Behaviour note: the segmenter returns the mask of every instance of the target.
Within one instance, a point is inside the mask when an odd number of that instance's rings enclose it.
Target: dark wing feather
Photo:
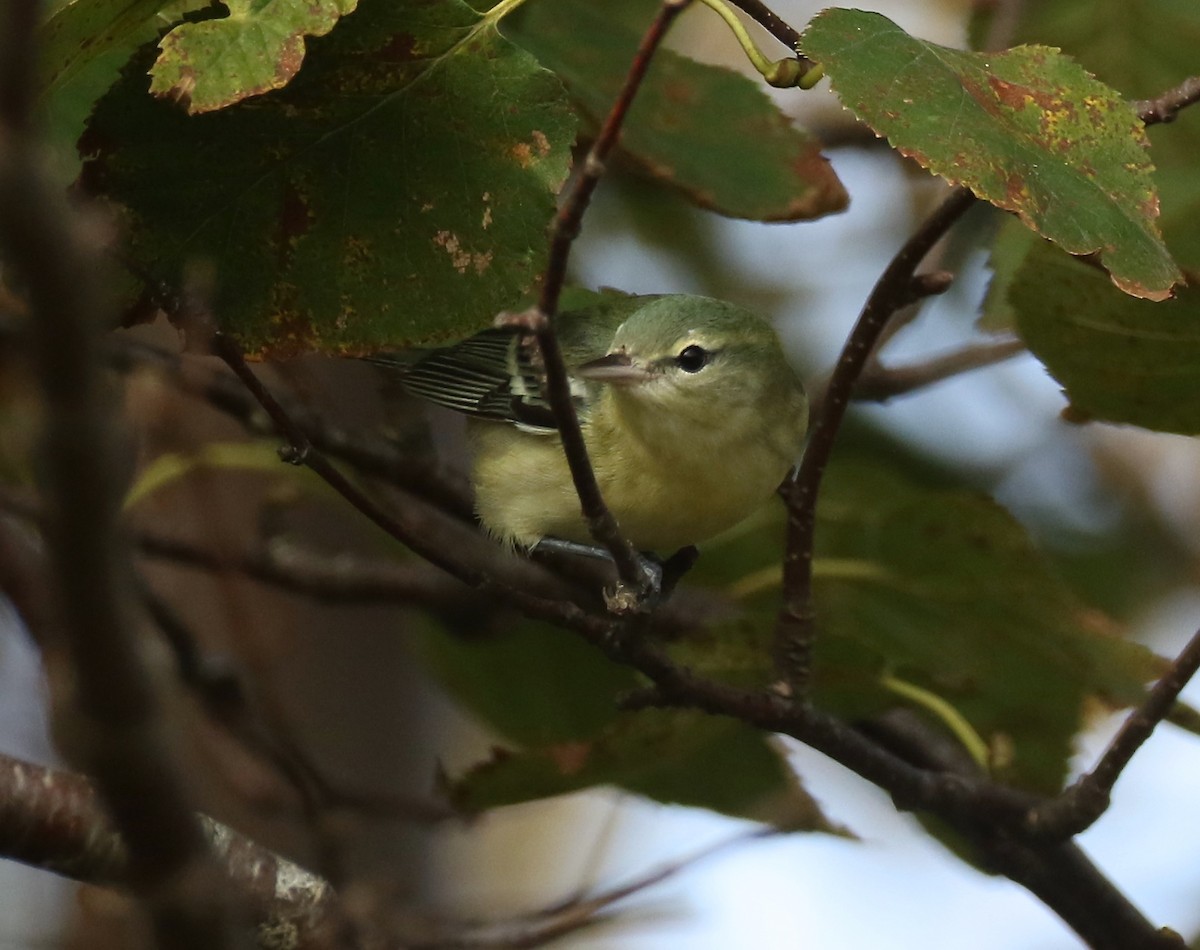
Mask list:
[[[518,331],[502,328],[483,331],[455,345],[434,351],[411,366],[400,380],[405,389],[418,397],[468,415],[506,421],[532,431],[550,432],[555,430],[553,415],[541,394],[541,375],[530,360],[527,348],[521,346]]]

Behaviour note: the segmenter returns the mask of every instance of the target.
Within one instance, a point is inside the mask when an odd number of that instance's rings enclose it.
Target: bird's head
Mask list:
[[[780,342],[772,327],[755,314],[721,301],[697,296],[671,295],[651,299],[628,316],[618,327],[605,354],[574,368],[574,376],[613,387],[616,400],[682,420],[711,425],[733,414],[748,412],[795,412],[804,391],[786,359]]]

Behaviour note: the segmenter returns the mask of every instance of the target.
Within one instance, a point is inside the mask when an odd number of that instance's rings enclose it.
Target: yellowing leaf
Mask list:
[[[1157,232],[1158,200],[1153,184],[1143,125],[1130,104],[1054,48],[1031,46],[990,54],[961,51],[918,40],[881,15],[834,8],[819,15],[804,34],[802,50],[824,66],[843,102],[901,152],[936,174],[1017,215],[1029,227],[1074,254],[1097,254],[1117,286],[1130,295],[1158,300],[1166,298],[1181,275]]]
[[[328,34],[340,17],[353,12],[357,4],[355,0],[225,0],[228,16],[178,25],[160,41],[161,54],[151,71],[151,92],[180,101],[191,114],[210,111],[286,85],[299,69],[305,56],[305,37]]]

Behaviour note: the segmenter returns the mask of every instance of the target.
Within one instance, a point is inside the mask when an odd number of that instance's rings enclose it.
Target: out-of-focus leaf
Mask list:
[[[508,741],[525,746],[553,745],[592,736],[613,722],[616,716],[615,697],[634,688],[639,681],[631,670],[612,663],[567,631],[531,622],[503,635],[466,639],[431,630],[418,641],[421,655],[444,686],[464,706]]]
[[[179,10],[182,5],[175,0],[73,0],[52,11],[38,32],[42,96],[50,95],[68,81],[91,60],[113,48],[122,48],[129,52],[171,22],[165,15],[166,10]]]
[[[844,208],[848,197],[827,161],[819,153],[819,143],[793,125],[751,80],[722,68],[698,63],[667,49],[659,52],[631,110],[621,141],[622,154],[640,171],[679,190],[693,202],[727,215],[760,220],[797,220],[813,218]],[[626,75],[644,27],[648,25],[658,4],[645,5],[645,20],[640,29],[606,5],[578,0],[534,0],[503,23],[503,31],[561,77],[594,129],[604,119]]]
[[[602,785],[614,785],[664,803],[700,807],[725,814],[773,823],[789,830],[835,830],[764,735],[743,724],[686,710],[647,710],[623,716],[595,737],[518,751],[497,750],[491,760],[473,768],[451,784],[451,794],[462,808],[477,809],[517,803]]]
[[[1039,791],[1058,789],[1089,698],[1123,706],[1137,701],[1161,666],[1151,652],[1111,634],[1112,622],[1077,601],[1011,516],[987,499],[967,492],[919,488],[875,459],[835,463],[827,475],[818,512],[815,588],[818,626],[815,678],[817,704],[852,718],[869,717],[902,701],[879,682],[885,674],[898,678],[949,702],[992,749],[994,773],[1006,780]],[[770,681],[769,646],[779,592],[776,584],[744,597],[745,615],[673,648],[694,669],[745,685]],[[701,558],[696,577],[731,590],[743,578],[779,564],[779,523],[728,542],[720,557]]]
[[[1075,415],[1142,426],[1151,429],[1192,435],[1200,430],[1200,289],[1182,286],[1174,299],[1160,303],[1135,300],[1115,292],[1096,271],[1044,245],[1032,247],[1009,289],[1007,298],[1016,315],[1019,332],[1031,349],[1065,388]]]
[[[1001,53],[970,53],[914,39],[882,15],[834,8],[816,17],[804,34],[802,50],[824,66],[843,102],[900,151],[951,182],[968,186],[975,194],[1001,208],[1015,212],[1027,226],[1075,254],[1097,253],[1119,287],[1133,296],[1164,300],[1180,275],[1157,231],[1158,206],[1142,123],[1128,102],[1055,49],[1025,46]]]
[[[285,88],[210,114],[192,116],[146,94],[146,78],[136,64],[99,104],[86,134],[85,184],[123,205],[129,254],[142,270],[170,284],[192,260],[210,263],[215,281],[213,308],[223,326],[254,353],[357,352],[461,336],[485,326],[496,312],[532,291],[546,262],[545,228],[554,211],[554,196],[567,170],[576,125],[559,81],[497,33],[493,21],[455,0],[371,4],[347,18],[328,36],[310,41],[305,66]]]
[[[89,112],[98,98],[116,81],[121,67],[137,48],[155,37],[189,11],[208,5],[208,0],[69,0],[50,9],[38,33],[40,87],[37,104],[65,181],[77,175],[78,160],[75,147]]]
[[[281,465],[277,444],[265,442],[212,442],[198,447],[195,451],[184,453],[163,453],[141,471],[127,493],[124,502],[125,508],[133,508],[150,495],[197,471],[211,470],[254,472],[305,486],[308,490],[331,496],[332,488],[308,468]]]
[[[982,304],[978,326],[983,330],[995,333],[1016,331],[1016,317],[1008,300],[1009,290],[1031,246],[1039,240],[1037,236],[1010,217],[998,230],[989,255],[989,264],[993,272]]]
[[[178,25],[160,41],[161,54],[151,70],[151,93],[181,101],[192,114],[214,110],[285,85],[299,69],[305,54],[305,37],[326,35],[340,18],[354,11],[356,0],[225,0],[228,16]]]
[[[615,701],[640,683],[633,671],[613,664],[570,633],[531,622],[512,632],[470,640],[430,630],[418,641],[421,655],[450,694],[511,744],[497,750],[492,759],[471,769],[452,783],[453,792],[464,807],[476,809],[531,800],[599,785],[616,785],[667,803],[687,804],[800,829],[829,829],[819,811],[762,733],[736,723],[689,712],[619,714]]]
[[[1197,72],[1196,50],[1200,48],[1200,5],[1186,0],[1143,0],[1134,6],[1119,0],[1058,0],[1021,5],[1016,42],[1045,43],[1064,49],[1090,71],[1131,98],[1154,98]],[[1185,268],[1200,269],[1200,175],[1196,175],[1196,157],[1200,152],[1200,122],[1185,114],[1178,122],[1148,128],[1162,208],[1161,227],[1171,251]]]

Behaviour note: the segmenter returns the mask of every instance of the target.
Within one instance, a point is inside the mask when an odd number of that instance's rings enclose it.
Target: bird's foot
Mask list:
[[[641,576],[634,585],[619,580],[614,587],[603,592],[604,602],[609,611],[616,614],[626,614],[649,611],[668,598],[681,578],[693,565],[698,555],[697,547],[690,545],[679,550],[664,561],[650,552],[638,553],[637,560]],[[534,546],[537,551],[569,554],[613,562],[611,553],[602,547],[554,538],[543,538]]]
[[[631,584],[618,580],[612,589],[604,589],[603,594],[606,607],[610,613],[621,615],[649,611],[664,599],[663,588],[663,563],[653,554],[643,553],[637,555],[638,568],[641,575],[636,584]]]

